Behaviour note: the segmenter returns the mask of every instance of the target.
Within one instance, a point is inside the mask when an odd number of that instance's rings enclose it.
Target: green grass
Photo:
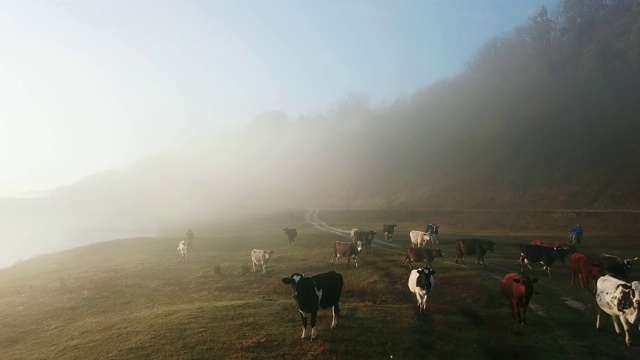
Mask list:
[[[593,294],[585,293],[578,285],[571,287],[568,267],[555,263],[549,280],[535,265],[532,274],[540,279],[524,327],[511,318],[509,307],[499,292],[499,279],[509,271],[519,271],[517,245],[535,238],[563,241],[565,226],[553,237],[550,225],[532,226],[555,218],[548,214],[520,214],[523,218],[496,213],[411,212],[367,211],[320,211],[320,220],[345,231],[355,227],[378,230],[384,222],[397,222],[395,242],[400,248],[389,251],[374,246],[371,255],[361,254],[361,267],[331,264],[331,244],[342,237],[321,231],[304,222],[304,210],[197,229],[189,263],[181,263],[175,248],[185,232],[176,230],[163,237],[109,241],[32,259],[0,271],[0,359],[76,359],[99,358],[128,359],[278,359],[285,358],[308,359],[390,359],[494,359],[498,358],[543,359],[591,358],[604,359],[638,359],[640,346],[624,347],[624,336],[615,334],[610,320],[604,317],[600,333],[595,330],[595,303]],[[289,287],[282,284],[281,277],[298,270],[310,275],[334,269],[343,274],[345,282],[338,327],[330,330],[331,314],[327,311],[319,313],[317,341],[301,340],[301,321]],[[441,244],[445,258],[435,260],[436,286],[428,301],[428,314],[418,314],[415,297],[407,290],[408,269],[400,249],[408,244],[408,230],[423,229],[427,218],[442,225]],[[586,224],[585,253],[603,252],[634,255],[640,252],[636,239],[588,229],[608,229],[591,214],[592,222]],[[486,254],[487,268],[479,267],[472,258],[465,258],[467,266],[455,265],[454,239],[471,236],[490,238],[497,242],[495,252]],[[242,270],[251,267],[249,253],[254,247],[275,250],[266,273]],[[290,248],[282,227],[296,227],[299,234],[294,247]],[[640,345],[640,336],[635,325],[631,340]],[[614,229],[621,230],[625,225],[617,222]],[[522,228],[535,229],[526,235]],[[608,213],[602,222],[611,221]]]

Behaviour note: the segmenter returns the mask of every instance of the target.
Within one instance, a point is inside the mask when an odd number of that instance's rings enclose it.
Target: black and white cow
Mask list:
[[[433,275],[436,275],[435,271],[429,268],[419,268],[411,271],[408,282],[408,286],[411,292],[415,294],[417,299],[417,305],[420,313],[426,312],[427,298],[431,291],[433,290],[435,283]]]
[[[284,228],[283,230],[286,235],[287,235],[289,242],[289,246],[293,246],[294,243],[297,236],[297,230],[294,228],[288,229],[290,228]]]
[[[295,273],[282,279],[283,284],[291,285],[293,292],[293,297],[296,301],[302,318],[303,330],[301,338],[307,337],[307,317],[310,313],[311,321],[311,339],[316,339],[316,332],[315,328],[318,310],[332,308],[333,318],[331,328],[337,327],[337,322],[340,311],[339,302],[343,286],[343,279],[342,275],[333,271],[309,277],[305,277],[305,275],[300,273]]]
[[[623,280],[628,280],[632,270],[633,262],[638,259],[637,257],[633,258],[624,259],[618,256],[601,253],[596,258],[596,260],[602,263],[604,273],[612,276],[618,279]]]
[[[596,322],[596,329],[600,329],[600,315],[602,310],[611,316],[615,329],[616,333],[621,333],[616,319],[619,318],[625,331],[625,340],[627,345],[630,345],[629,328],[630,324],[636,324],[640,317],[640,281],[635,281],[630,284],[608,275],[598,278],[597,284],[596,301],[598,305],[598,310]]]
[[[358,243],[348,242],[335,241],[334,245],[334,249],[331,263],[335,263],[338,264],[338,258],[342,257],[347,258],[348,264],[348,268],[353,257],[357,268],[358,266],[358,255],[362,249],[362,244],[361,240],[356,242]]]
[[[543,271],[546,271],[550,279],[551,278],[550,271],[550,267],[552,266],[556,259],[561,258],[567,250],[563,248],[551,248],[539,245],[528,245],[522,244],[520,247],[520,257],[519,261],[521,268],[521,274],[523,270],[522,264],[526,264],[532,271],[530,264],[535,263],[541,263],[543,266]]]
[[[384,237],[386,242],[391,242],[396,225],[395,223],[392,223],[388,224],[383,224],[383,229]]]

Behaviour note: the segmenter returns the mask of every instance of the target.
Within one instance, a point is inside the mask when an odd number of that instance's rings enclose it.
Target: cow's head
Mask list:
[[[429,288],[430,290],[433,285],[431,281],[431,276],[435,275],[436,273],[433,269],[429,268],[419,268],[418,270],[417,268],[418,277],[416,280],[416,285],[422,288],[428,290]]]
[[[358,252],[362,251],[362,241],[357,241],[356,244],[356,248]]]
[[[627,259],[624,259],[623,262],[624,265],[626,270],[629,272],[632,270],[633,262],[639,258],[637,257],[636,257],[632,259],[631,258]]]
[[[438,249],[434,249],[433,252],[433,256],[436,257],[444,258],[442,251],[439,247]]]
[[[520,285],[520,288],[523,295],[527,295],[525,297],[529,296],[529,297],[533,295],[533,284],[538,282],[538,279],[534,277],[535,278],[531,278],[528,276],[523,274],[521,276],[513,278],[513,282]]]
[[[292,297],[297,298],[296,286],[300,279],[304,278],[304,274],[300,273],[293,273],[287,277],[283,277],[282,282],[286,285],[290,285],[294,292]]]
[[[631,284],[625,283],[617,285],[615,293],[618,294],[617,309],[620,314],[630,315],[634,318],[629,320],[635,323],[640,313],[638,310],[640,307],[640,281],[635,281]]]
[[[265,251],[264,254],[265,259],[268,260],[274,252],[271,250],[267,251]]]

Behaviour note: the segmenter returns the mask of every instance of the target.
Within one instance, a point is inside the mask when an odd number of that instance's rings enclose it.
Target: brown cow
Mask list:
[[[347,242],[335,241],[334,247],[334,251],[331,263],[335,263],[338,264],[338,258],[343,257],[347,258],[347,263],[349,268],[351,258],[354,258],[355,264],[358,268],[358,255],[362,248],[362,242],[358,241],[357,243]]]
[[[599,277],[604,276],[602,265],[592,258],[584,254],[578,253],[574,253],[571,257],[570,267],[571,269],[571,280],[572,286],[575,285],[575,274],[578,273],[581,287],[586,291],[589,291],[589,280],[591,279],[593,283],[593,292],[596,293],[596,283]]]
[[[364,243],[365,249],[367,254],[370,254],[371,248],[372,243],[377,232],[371,230],[366,232],[365,233]]]
[[[575,245],[571,245],[564,243],[546,241],[538,240],[532,240],[531,243],[533,245],[538,245],[547,247],[552,248],[562,248],[567,251],[558,253],[558,257],[565,266],[565,257],[569,254],[574,254],[577,250]]]
[[[487,250],[493,252],[493,246],[496,243],[490,240],[478,239],[457,239],[456,242],[456,265],[459,258],[464,266],[465,264],[463,259],[463,255],[471,255],[478,254],[478,258],[477,262],[479,266],[482,259],[482,265],[486,266],[484,259],[484,257],[486,254]]]
[[[441,249],[436,249],[418,248],[408,247],[406,253],[405,264],[409,264],[408,265],[411,270],[412,268],[411,262],[424,262],[426,267],[432,267],[431,264],[435,259],[437,257],[444,258]]]
[[[539,280],[536,278],[531,278],[527,275],[515,273],[509,273],[502,279],[501,291],[511,306],[512,314],[512,318],[517,319],[520,324],[526,324],[526,314],[529,302],[534,292],[533,285]],[[522,308],[522,313],[521,315],[520,308]]]

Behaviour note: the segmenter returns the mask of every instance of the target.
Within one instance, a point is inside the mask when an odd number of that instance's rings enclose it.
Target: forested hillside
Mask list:
[[[242,133],[222,141],[211,134],[211,143],[196,145],[191,151],[148,158],[126,169],[98,175],[54,192],[51,198],[41,200],[52,210],[122,217],[133,223],[143,218],[164,221],[198,217],[205,219],[226,212],[294,207],[464,209],[627,209],[640,207],[640,189],[636,186],[640,173],[640,2],[628,0],[565,0],[555,9],[541,8],[527,23],[487,42],[468,63],[465,71],[389,104],[371,104],[366,95],[354,95],[341,100],[336,106],[322,113],[290,119],[282,110],[262,114]]]

